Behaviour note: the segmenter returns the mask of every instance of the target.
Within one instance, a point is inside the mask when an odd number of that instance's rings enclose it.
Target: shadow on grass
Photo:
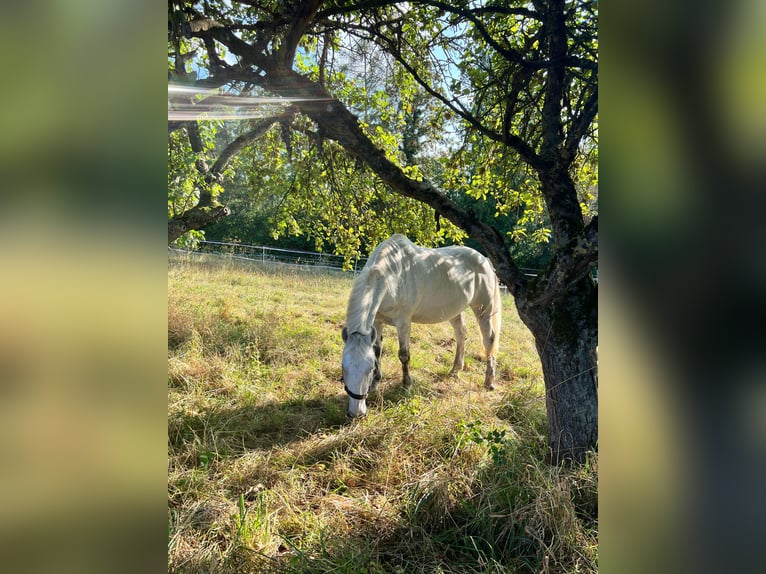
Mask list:
[[[260,403],[217,404],[199,409],[170,412],[168,419],[168,434],[170,447],[181,452],[191,444],[198,443],[202,452],[214,453],[219,456],[233,456],[252,450],[266,450],[291,444],[321,431],[337,431],[353,422],[346,417],[348,398],[342,391],[337,394],[323,397],[293,399]],[[372,412],[408,399],[413,395],[404,391],[400,383],[383,384],[368,400],[368,408]]]
[[[346,423],[346,395],[339,394],[325,398],[311,398],[269,402],[260,404],[214,405],[199,410],[170,413],[168,420],[168,435],[171,447],[183,450],[190,444],[200,442],[205,448],[222,456],[230,456],[257,449],[267,449],[286,445],[322,430],[336,430]]]

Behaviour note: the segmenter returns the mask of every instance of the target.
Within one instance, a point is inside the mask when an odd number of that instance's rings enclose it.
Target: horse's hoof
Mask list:
[[[488,384],[485,384],[485,389],[489,391],[495,390],[496,386],[492,383]]]

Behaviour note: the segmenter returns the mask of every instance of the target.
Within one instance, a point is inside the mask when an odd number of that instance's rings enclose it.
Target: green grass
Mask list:
[[[401,389],[395,330],[387,328],[384,338],[383,380],[365,418],[351,423],[345,421],[346,398],[340,380],[341,336],[351,277],[275,267],[269,268],[218,258],[171,258],[168,271],[168,436],[169,572],[447,573],[595,572],[597,568],[597,454],[582,468],[555,468],[547,464],[543,378],[531,336],[518,318],[511,298],[504,299],[503,328],[498,364],[498,390],[484,392],[478,328],[470,312],[467,369],[458,380],[446,376],[452,364],[454,342],[449,324],[413,326],[411,351],[414,392],[406,396]]]

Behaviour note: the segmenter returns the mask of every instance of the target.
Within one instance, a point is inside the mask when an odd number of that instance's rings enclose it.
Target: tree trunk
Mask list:
[[[596,448],[598,437],[598,380],[596,347],[598,338],[597,319],[597,289],[589,277],[585,277],[564,293],[545,304],[536,306],[519,305],[520,316],[533,333],[542,365],[546,391],[546,401],[548,424],[548,440],[553,464],[559,464],[565,461],[584,462],[587,452]]]

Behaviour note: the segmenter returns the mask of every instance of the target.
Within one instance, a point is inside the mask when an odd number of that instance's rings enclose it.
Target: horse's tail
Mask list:
[[[495,356],[499,346],[499,341],[501,328],[502,302],[499,281],[496,277],[495,280],[495,287],[493,299],[491,322],[493,335],[488,353],[489,357]]]

